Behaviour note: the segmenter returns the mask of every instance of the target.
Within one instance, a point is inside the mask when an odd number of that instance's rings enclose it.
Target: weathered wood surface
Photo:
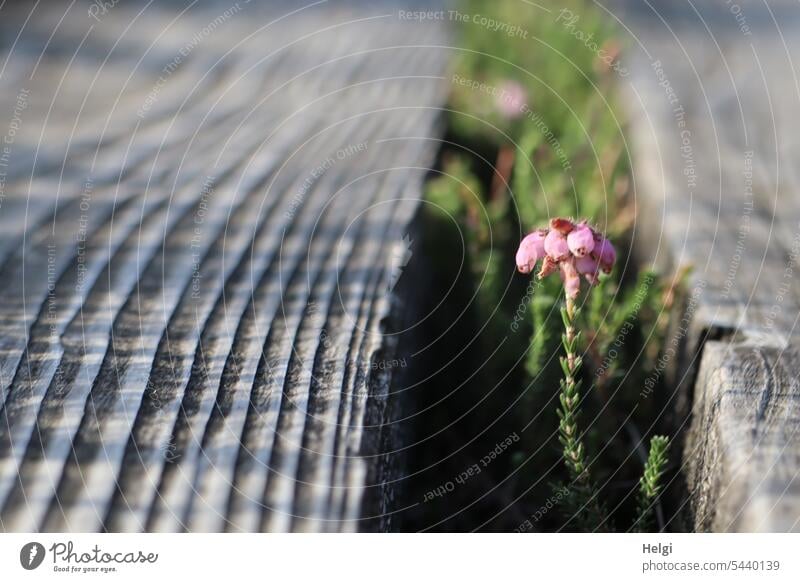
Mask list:
[[[629,106],[635,119],[631,128],[638,210],[637,239],[658,263],[693,266],[686,314],[676,325],[667,353],[674,381],[682,387],[672,400],[690,421],[683,454],[695,527],[704,531],[800,531],[800,328],[797,324],[800,316],[800,175],[797,170],[800,99],[800,7],[787,2],[718,1],[669,4],[639,1],[615,13],[629,29]]]
[[[447,54],[425,45],[446,44],[442,24],[401,21],[392,3],[239,3],[118,3],[91,18],[88,3],[11,3],[0,9],[0,131],[10,138],[3,165],[0,239],[0,531],[99,531],[338,531],[387,527],[391,489],[393,401],[388,396],[393,371],[374,365],[393,357],[398,337],[383,334],[394,305],[390,294],[405,230],[417,208],[421,184],[436,147],[438,107],[446,95],[441,77]]]

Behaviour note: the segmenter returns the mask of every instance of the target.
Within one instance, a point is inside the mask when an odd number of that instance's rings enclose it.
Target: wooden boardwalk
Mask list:
[[[446,44],[443,26],[400,20],[392,3],[260,3],[201,2],[186,10],[170,3],[121,2],[87,15],[87,4],[5,5],[0,18],[0,108],[7,145],[0,170],[0,531],[346,531],[389,528],[397,441],[392,422],[401,406],[389,394],[397,342],[389,291],[400,273],[392,258],[403,252],[403,237],[418,206],[422,181],[438,147],[438,108],[447,94],[442,77],[448,54],[425,45]]]
[[[665,371],[680,388],[668,405],[678,407],[680,423],[691,417],[683,453],[694,525],[699,530],[732,531],[800,531],[800,227],[798,112],[800,108],[800,7],[790,2],[718,1],[677,3],[631,2],[618,13],[629,30],[631,69],[628,104],[635,119],[632,126],[635,179],[640,219],[636,236],[658,263],[693,266],[686,316],[675,322]]]

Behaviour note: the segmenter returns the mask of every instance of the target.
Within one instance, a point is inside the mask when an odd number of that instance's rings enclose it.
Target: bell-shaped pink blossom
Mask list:
[[[575,259],[576,268],[579,274],[584,276],[591,285],[595,285],[599,284],[599,280],[598,275],[600,270],[600,266],[597,260],[591,254]]]
[[[595,246],[594,233],[591,228],[584,224],[579,224],[576,228],[569,233],[567,237],[568,246],[573,255],[577,257],[583,257],[591,253]]]
[[[616,252],[612,243],[606,238],[602,237],[595,248],[595,254],[604,273],[610,273],[616,260]]]
[[[545,257],[544,241],[546,236],[546,231],[541,229],[528,234],[521,242],[519,248],[516,254],[516,264],[519,271],[525,274],[532,272],[537,262]]]
[[[565,218],[555,218],[550,220],[549,229],[541,229],[528,234],[520,244],[516,257],[517,269],[526,274],[534,271],[537,262],[542,261],[537,275],[540,279],[559,271],[567,296],[573,299],[579,294],[581,277],[585,278],[591,285],[597,285],[599,281],[599,271],[610,272],[616,259],[616,252],[612,244],[584,221],[577,223]]]
[[[570,251],[566,236],[557,230],[553,229],[546,234],[544,245],[544,249],[548,256],[555,261],[560,261],[569,257]]]
[[[578,296],[580,289],[580,278],[573,259],[560,262],[560,274],[567,296],[574,299]]]

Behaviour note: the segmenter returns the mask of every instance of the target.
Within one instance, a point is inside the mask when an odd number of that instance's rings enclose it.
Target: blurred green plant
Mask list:
[[[666,468],[669,445],[669,438],[661,436],[654,436],[651,440],[648,459],[645,465],[643,476],[640,478],[637,513],[637,518],[633,528],[637,531],[646,531],[652,528],[653,520],[654,506],[661,490],[662,486],[661,480]]]

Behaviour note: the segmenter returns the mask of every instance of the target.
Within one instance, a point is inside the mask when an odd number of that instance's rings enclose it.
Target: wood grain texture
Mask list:
[[[639,204],[638,243],[652,261],[670,266],[691,265],[693,269],[686,312],[675,324],[669,357],[670,380],[680,388],[670,401],[679,411],[679,424],[689,429],[683,450],[695,528],[704,531],[800,531],[800,430],[797,344],[800,312],[800,203],[797,164],[798,109],[800,93],[796,63],[800,62],[800,11],[789,3],[740,2],[741,17],[737,19],[726,2],[688,3],[680,8],[645,2],[627,5],[618,13],[631,31],[629,94],[637,200]]]
[[[438,107],[446,96],[441,76],[449,55],[428,45],[446,44],[443,26],[401,21],[393,4],[319,3],[306,8],[292,2],[171,4],[119,3],[92,20],[84,4],[41,7],[29,21],[25,4],[4,8],[1,23],[0,113],[19,117],[3,181],[0,228],[0,531],[349,531],[387,527],[387,483],[392,483],[393,419],[399,405],[387,400],[394,377],[372,364],[394,357],[399,339],[385,333],[396,315],[390,287],[396,256],[417,207],[426,170],[436,150]]]
[[[800,403],[797,370],[800,365],[800,353],[795,346],[785,350],[766,347],[734,346],[716,341],[705,344],[697,385],[693,414],[693,423],[686,449],[691,455],[688,465],[688,479],[694,489],[696,528],[706,531],[797,531],[800,527],[800,478],[795,468],[800,462],[800,450],[795,445],[797,441],[796,429],[800,421]]]

